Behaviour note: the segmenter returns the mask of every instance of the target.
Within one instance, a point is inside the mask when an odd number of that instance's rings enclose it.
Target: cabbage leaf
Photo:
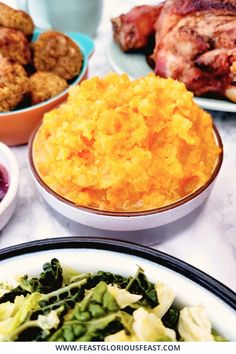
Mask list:
[[[178,327],[178,331],[181,337],[185,341],[214,341],[214,338],[212,334],[212,330],[211,323],[208,318],[206,312],[205,308],[202,306],[197,306],[195,307],[186,307],[180,311],[180,314]]]

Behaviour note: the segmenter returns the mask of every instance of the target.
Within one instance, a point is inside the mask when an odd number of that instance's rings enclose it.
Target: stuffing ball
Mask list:
[[[68,83],[62,78],[54,73],[38,71],[30,77],[29,81],[32,104],[36,104],[47,100],[55,96],[61,92],[68,87]]]
[[[25,65],[29,63],[31,56],[29,45],[27,40],[24,34],[20,31],[12,29],[2,27],[1,29],[0,27],[0,53],[2,56],[7,58],[14,62],[18,63],[22,65]]]
[[[9,111],[16,107],[22,100],[24,96],[29,90],[29,80],[25,71],[23,67],[17,63],[11,63],[7,58],[0,57],[0,112],[4,112]]]
[[[24,11],[16,10],[10,7],[5,4],[0,2],[0,26],[18,30],[22,31],[27,37],[32,35],[34,29],[34,25],[32,20],[30,16],[26,13]]]
[[[65,35],[61,33],[54,31],[48,31],[43,33],[42,33],[34,44],[34,64],[37,71],[43,71],[52,72],[67,80],[71,79],[80,73],[82,66],[83,57],[79,47],[75,42]]]

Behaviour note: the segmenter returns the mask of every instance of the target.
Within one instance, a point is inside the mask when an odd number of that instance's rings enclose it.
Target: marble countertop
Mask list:
[[[211,112],[221,135],[224,146],[224,160],[221,170],[209,199],[199,210],[179,221],[169,225],[145,231],[135,232],[111,232],[94,229],[75,223],[59,215],[46,204],[37,191],[29,171],[27,159],[27,146],[16,147],[12,148],[20,167],[20,184],[18,204],[15,213],[9,223],[0,233],[0,249],[15,244],[43,238],[65,236],[101,236],[128,240],[148,245],[177,257],[189,263],[211,275],[232,289],[236,292],[236,278],[235,274],[236,264],[236,190],[235,186],[236,170],[236,114]],[[118,7],[111,7],[111,1],[105,0],[104,12],[102,21],[95,39],[96,50],[90,62],[89,78],[95,75],[103,75],[112,70],[107,60],[106,51],[106,39],[110,34],[109,17],[113,16],[115,11],[121,11]],[[115,1],[122,6],[122,1]]]

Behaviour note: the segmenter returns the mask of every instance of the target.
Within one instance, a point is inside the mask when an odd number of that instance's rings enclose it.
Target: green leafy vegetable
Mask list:
[[[158,282],[155,287],[157,294],[159,304],[155,307],[155,314],[158,318],[162,318],[171,306],[174,300],[175,296],[175,295],[172,289],[165,284],[161,282]]]
[[[121,289],[116,286],[108,285],[109,292],[113,295],[121,309],[126,308],[126,307],[135,303],[136,303],[142,299],[142,295],[134,294],[131,293],[125,289]]]
[[[214,338],[211,332],[212,330],[211,324],[207,316],[205,309],[201,306],[194,307],[186,307],[180,311],[179,321],[178,326],[178,331],[181,337],[185,341],[214,341]]]
[[[99,271],[95,274],[91,274],[88,278],[87,283],[85,287],[86,289],[90,289],[94,287],[102,281],[106,283],[107,284],[115,284],[120,288],[124,288],[128,285],[129,281],[129,278],[124,277],[120,275],[111,273],[109,272]]]
[[[43,265],[43,272],[41,273],[39,278],[30,278],[26,275],[20,278],[19,281],[20,285],[8,292],[3,295],[0,299],[0,303],[4,303],[8,301],[13,303],[16,297],[21,295],[25,296],[28,294],[36,292],[44,293],[46,294],[61,287],[63,282],[63,271],[61,266],[58,260],[54,258],[50,263],[48,262]]]
[[[52,311],[46,315],[39,315],[37,319],[35,320],[29,320],[25,322],[14,331],[11,335],[11,340],[28,341],[29,335],[32,341],[37,341],[46,340],[47,338],[50,334],[50,330],[54,328],[57,328],[60,322],[59,316],[61,311],[61,309],[60,309],[56,311]]]
[[[154,284],[148,280],[142,268],[138,268],[135,275],[127,277],[109,272],[100,271],[96,273],[81,273],[69,268],[62,269],[59,261],[55,258],[43,265],[43,270],[39,277],[30,278],[27,274],[16,281],[10,282],[0,282],[1,295],[0,300],[0,341],[150,341],[200,340],[219,341],[226,340],[214,332],[203,308],[199,307],[186,307],[180,311],[173,307],[174,293],[168,286],[160,282]]]
[[[133,321],[129,332],[122,330],[106,337],[104,341],[165,341],[176,341],[176,334],[174,330],[165,327],[160,319],[156,317],[154,313],[148,311],[141,307],[133,312]]]
[[[32,293],[33,292],[38,292],[46,294],[51,292],[51,291],[59,289],[62,285],[63,281],[63,271],[61,266],[58,260],[54,258],[49,262],[45,263],[43,266],[43,272],[41,273],[39,278],[30,278],[29,280],[27,275],[20,279],[20,283],[22,288]]]
[[[108,325],[118,319],[118,315],[119,307],[114,298],[109,292],[105,282],[101,281],[93,290],[90,290],[83,300],[79,303],[77,303],[74,309],[67,317],[63,325],[59,330],[55,332],[49,340],[52,341],[83,341],[100,340],[108,333]]]
[[[212,335],[213,335],[215,341],[218,342],[227,342],[229,341],[225,338],[221,336],[213,329],[212,331]]]
[[[179,310],[175,308],[170,308],[167,312],[162,318],[162,321],[165,326],[169,328],[174,329],[176,330],[177,328],[178,323],[179,319]]]
[[[10,303],[11,302],[4,303],[0,305],[0,313],[2,305],[4,307],[8,306],[12,307],[9,310],[7,318],[3,318],[0,322],[0,338],[5,341],[9,340],[13,340],[18,336],[14,334],[17,332],[18,334],[18,328],[25,324],[24,323],[28,321],[33,310],[37,309],[39,301],[42,295],[38,293],[33,293],[33,294],[25,296],[27,297],[21,296],[17,296],[15,299],[14,304]]]
[[[139,267],[137,272],[135,276],[130,278],[130,279],[125,289],[132,293],[137,294],[141,294],[142,298],[139,303],[143,305],[148,307],[153,308],[158,305],[157,293],[156,292],[155,285],[149,281],[144,273],[143,269]]]
[[[20,286],[18,286],[10,291],[5,293],[1,298],[0,296],[0,304],[5,303],[9,301],[9,302],[14,303],[16,297],[21,295],[26,296],[28,294],[30,294],[30,292],[24,289],[19,285]]]

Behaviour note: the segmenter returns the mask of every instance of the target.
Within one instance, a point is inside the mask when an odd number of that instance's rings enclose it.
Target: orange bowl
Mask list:
[[[52,109],[62,102],[66,100],[68,93],[68,88],[56,96],[44,102],[22,109],[0,113],[0,141],[11,146],[24,144],[28,143],[29,138],[34,129],[40,121],[45,113]],[[94,46],[92,39],[85,35],[74,32],[68,32],[67,35],[79,45],[83,55],[83,64],[81,72],[73,81],[70,86],[74,86],[82,81],[87,77],[88,69],[88,64],[89,58],[93,52]],[[33,41],[35,41],[41,32],[36,30],[33,37]]]

